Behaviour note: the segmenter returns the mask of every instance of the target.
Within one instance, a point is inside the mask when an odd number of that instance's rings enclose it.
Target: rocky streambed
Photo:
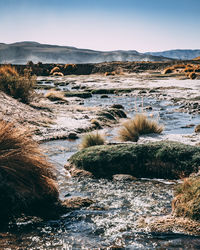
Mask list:
[[[46,92],[43,86],[48,85],[47,81],[51,82],[52,86],[67,92],[83,92],[91,93],[91,97],[87,98],[73,97],[66,97],[67,102],[51,101],[44,99],[35,104],[38,108],[30,107],[30,114],[34,109],[36,113],[41,112],[39,119],[35,116],[30,122],[27,118],[27,125],[32,124],[33,131],[37,131],[36,136],[37,140],[45,140],[59,138],[67,139],[44,142],[41,146],[56,167],[56,171],[61,199],[76,197],[88,197],[94,202],[88,207],[75,210],[64,215],[58,220],[43,221],[31,218],[20,219],[15,225],[10,225],[9,232],[3,234],[0,243],[0,248],[21,249],[113,249],[117,248],[130,249],[198,249],[200,242],[198,234],[198,226],[192,221],[169,216],[171,212],[171,202],[173,198],[173,191],[176,184],[182,181],[178,180],[138,178],[132,178],[125,176],[117,176],[113,179],[102,178],[98,179],[92,178],[71,178],[64,167],[70,156],[77,152],[80,139],[73,140],[69,139],[69,134],[75,133],[80,138],[80,132],[96,129],[90,120],[95,119],[100,123],[108,142],[117,142],[116,136],[119,124],[124,118],[114,116],[115,119],[99,120],[99,113],[115,104],[122,105],[127,116],[131,117],[137,112],[146,112],[148,116],[153,117],[166,126],[163,134],[156,136],[144,136],[139,139],[139,144],[151,141],[172,140],[198,146],[200,139],[199,135],[194,132],[194,127],[200,123],[198,94],[199,90],[199,79],[194,81],[173,79],[158,80],[145,75],[137,76],[120,76],[108,77],[97,75],[88,76],[70,76],[62,78],[56,77],[47,78],[43,77],[38,78],[42,87],[37,91],[42,94]],[[47,127],[31,123],[38,121],[45,114],[50,120]],[[4,112],[4,116],[12,120],[9,116],[12,111],[7,108],[8,115]],[[64,87],[62,82],[67,82]]]

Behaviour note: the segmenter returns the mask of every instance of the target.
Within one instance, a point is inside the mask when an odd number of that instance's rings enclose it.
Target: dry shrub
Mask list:
[[[36,81],[35,77],[31,76],[30,71],[26,70],[23,76],[20,76],[14,67],[5,65],[0,67],[0,90],[13,97],[20,100],[21,102],[25,103],[29,103],[33,96],[34,92],[34,88]]]
[[[21,215],[21,213],[39,215],[48,213],[47,207],[49,210],[51,205],[58,200],[58,191],[54,181],[54,177],[52,173],[52,166],[46,159],[44,155],[40,152],[38,144],[34,141],[32,139],[29,133],[14,127],[13,123],[7,123],[1,119],[0,124],[0,218],[1,222],[5,221],[5,222],[9,221],[13,217]]]
[[[116,72],[114,71],[110,72],[105,72],[105,76],[112,76],[116,75]]]
[[[56,66],[56,67],[53,68],[50,72],[50,74],[52,74],[56,72],[60,72],[60,68]]]
[[[65,74],[69,74],[74,73],[77,69],[77,65],[75,64],[66,64],[64,67],[64,72]]]
[[[163,74],[168,74],[173,72],[173,69],[170,67],[166,68],[165,68],[163,72]]]
[[[60,91],[50,90],[45,94],[45,97],[52,101],[58,101],[62,100],[60,101],[65,101],[65,98],[63,92]]]
[[[184,180],[183,184],[180,184],[176,189],[175,195],[176,195],[172,203],[172,208],[174,212],[177,216],[185,216],[191,218],[191,219],[200,220],[200,177],[198,176],[199,177],[189,178]]]
[[[122,128],[119,131],[119,138],[123,141],[137,141],[139,137],[139,135],[155,133],[160,134],[163,130],[163,126],[158,124],[157,122],[152,120],[148,119],[146,115],[142,114],[138,114],[131,120],[129,120],[124,123]]]
[[[180,69],[178,68],[182,69],[180,68],[184,69],[186,65],[184,64],[175,64],[177,65],[173,65],[172,68],[175,69]]]
[[[89,133],[83,136],[82,141],[80,145],[80,149],[82,149],[93,146],[98,145],[104,145],[105,143],[105,138],[97,132],[95,133]]]
[[[196,78],[196,74],[193,72],[192,71],[189,75],[189,78],[192,80]]]
[[[54,71],[53,76],[61,76],[61,77],[65,75],[61,72],[55,72]]]
[[[10,65],[4,65],[0,67],[0,77],[7,76],[7,77],[9,76],[13,76],[18,77],[19,75],[16,69]]]
[[[200,133],[200,124],[198,124],[195,128],[195,132],[198,133]]]

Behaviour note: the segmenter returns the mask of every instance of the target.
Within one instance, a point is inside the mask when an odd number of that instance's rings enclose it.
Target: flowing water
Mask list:
[[[118,246],[121,249],[200,249],[200,238],[176,232],[166,233],[153,233],[149,231],[147,227],[141,225],[144,219],[170,214],[171,210],[171,201],[173,197],[173,188],[177,181],[141,179],[134,181],[114,181],[103,179],[84,179],[68,178],[64,166],[70,156],[78,150],[80,139],[75,141],[61,140],[44,143],[42,146],[46,151],[49,158],[56,166],[61,200],[69,197],[76,196],[88,197],[94,200],[94,204],[88,209],[82,209],[71,212],[64,215],[58,220],[54,220],[46,222],[33,222],[28,220],[20,222],[12,228],[0,247],[4,249],[110,249]],[[194,116],[177,112],[173,112],[174,107],[172,103],[168,101],[158,100],[151,98],[140,98],[130,95],[119,96],[110,94],[108,99],[101,99],[99,95],[94,95],[92,98],[85,100],[84,106],[109,106],[115,103],[122,104],[129,116],[133,116],[134,112],[147,106],[152,106],[154,110],[148,111],[148,114],[153,113],[153,116],[158,118],[160,122],[165,125],[165,133],[179,134],[191,133],[194,128],[183,128],[186,124],[199,122],[199,116]],[[115,133],[111,129],[111,133]]]

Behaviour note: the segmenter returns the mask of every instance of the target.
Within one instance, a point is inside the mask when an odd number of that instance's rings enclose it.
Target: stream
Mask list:
[[[33,222],[27,219],[26,221],[18,223],[5,238],[5,249],[114,249],[115,247],[119,249],[200,249],[200,238],[176,232],[166,233],[152,233],[145,227],[141,227],[141,222],[149,217],[155,217],[169,214],[171,211],[171,203],[173,196],[173,189],[177,181],[173,181],[156,179],[141,179],[133,181],[114,181],[103,179],[84,179],[68,178],[64,166],[68,158],[78,150],[80,139],[74,141],[66,140],[60,140],[47,142],[42,145],[50,160],[56,167],[58,181],[60,194],[60,198],[63,199],[74,196],[79,196],[91,198],[95,202],[90,208],[77,210],[64,215],[58,220],[54,220],[46,222]],[[99,95],[95,95],[91,98],[84,100],[84,106],[99,106],[106,107],[115,104],[119,104],[123,105],[129,117],[133,116],[135,112],[144,111],[146,106],[152,106],[146,112],[165,126],[164,134],[189,134],[194,131],[194,127],[185,128],[186,124],[198,124],[200,120],[198,115],[193,115],[186,113],[174,112],[175,107],[171,101],[148,98],[142,98],[129,94],[121,95],[108,95],[109,98],[101,99]],[[116,133],[116,129],[112,129],[107,130],[112,134],[107,138],[111,141]]]

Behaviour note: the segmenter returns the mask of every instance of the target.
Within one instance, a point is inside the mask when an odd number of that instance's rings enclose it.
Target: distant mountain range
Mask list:
[[[115,61],[163,61],[175,59],[191,59],[200,56],[200,50],[175,50],[159,52],[154,52],[140,53],[134,50],[122,51],[124,50],[108,51],[98,51],[86,49],[81,49],[73,47],[44,44],[42,44],[35,42],[19,42],[11,44],[0,43],[0,63],[25,64],[29,61],[33,61],[35,63],[39,62],[48,63],[95,63]]]
[[[161,56],[169,58],[185,60],[190,60],[200,56],[200,49],[193,50],[187,49],[188,50],[180,49],[182,50],[179,49],[175,50],[171,50],[159,52],[148,52],[144,54],[156,56]]]

